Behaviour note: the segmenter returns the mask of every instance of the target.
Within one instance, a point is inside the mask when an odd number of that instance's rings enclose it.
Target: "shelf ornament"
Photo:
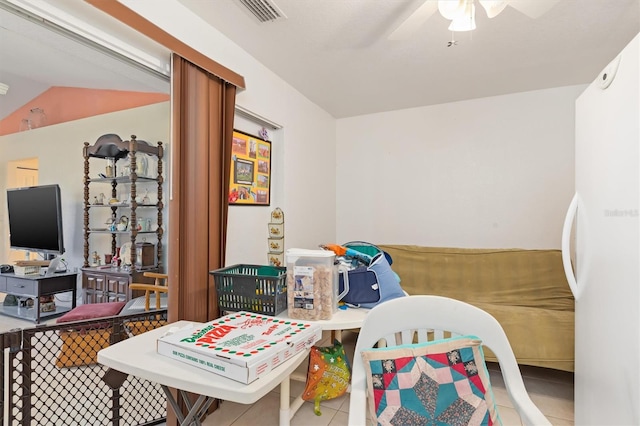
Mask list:
[[[271,211],[270,221],[268,224],[268,251],[267,256],[269,265],[280,267],[284,266],[284,212],[278,207]]]

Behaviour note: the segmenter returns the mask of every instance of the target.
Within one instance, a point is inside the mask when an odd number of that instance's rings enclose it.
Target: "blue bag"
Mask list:
[[[380,301],[380,293],[376,275],[365,266],[360,266],[355,269],[342,271],[339,276],[339,294],[343,294],[346,285],[347,291],[341,301],[354,306],[358,306],[364,303],[376,303]]]
[[[400,280],[398,276],[391,268],[389,255],[374,245],[363,242],[351,242],[342,245],[373,257],[368,266],[361,266],[354,269],[341,271],[339,278],[339,294],[346,293],[341,300],[350,305],[365,308],[371,308],[385,301],[406,296],[400,285]]]

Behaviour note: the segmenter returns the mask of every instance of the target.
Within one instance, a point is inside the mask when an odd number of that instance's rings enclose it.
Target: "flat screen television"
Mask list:
[[[65,252],[64,245],[60,185],[54,184],[11,189],[7,189],[7,205],[8,211],[10,248],[41,253],[46,260],[56,255],[61,255]]]

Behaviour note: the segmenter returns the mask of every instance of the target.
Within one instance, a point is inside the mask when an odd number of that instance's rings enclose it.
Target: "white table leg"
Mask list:
[[[291,401],[290,410],[290,418],[292,418],[300,407],[302,406],[305,401],[302,399],[302,395],[299,395],[292,403]]]
[[[280,402],[279,425],[282,426],[289,426],[291,417],[290,410],[290,381],[288,376],[280,384]]]
[[[280,411],[279,426],[290,426],[290,421],[305,401],[303,399],[301,393],[292,403],[290,400],[290,376],[280,384]]]

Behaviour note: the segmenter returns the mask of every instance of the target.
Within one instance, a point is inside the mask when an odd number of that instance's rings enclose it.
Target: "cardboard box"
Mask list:
[[[246,384],[269,372],[296,354],[310,347],[322,337],[322,330],[320,325],[241,311],[204,324],[198,324],[177,330],[158,339],[157,346],[158,353]]]

